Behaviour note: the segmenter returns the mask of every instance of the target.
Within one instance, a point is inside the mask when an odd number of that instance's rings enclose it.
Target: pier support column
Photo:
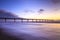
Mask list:
[[[5,21],[6,23],[6,19],[5,17]]]
[[[32,18],[32,22],[35,22],[33,20]]]
[[[37,18],[36,21],[37,23]]]
[[[27,19],[27,22],[29,22],[29,19]]]
[[[21,22],[23,22],[23,19],[21,19]]]
[[[14,17],[14,22],[16,22],[16,19]]]

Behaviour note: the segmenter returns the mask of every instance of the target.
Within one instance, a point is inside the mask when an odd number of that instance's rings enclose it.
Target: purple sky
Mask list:
[[[58,16],[59,17],[60,14],[60,0],[0,0],[0,9],[3,9],[13,13],[21,17],[25,17],[25,18],[49,18],[49,17],[52,18],[52,17],[54,18],[55,16]],[[43,9],[44,11],[40,11],[40,14],[39,11],[40,9]],[[57,14],[57,15],[54,15],[54,14]],[[50,17],[52,15],[52,17]],[[49,16],[50,15],[50,16]],[[53,17],[54,16],[54,17]],[[56,18],[57,18],[57,17]]]

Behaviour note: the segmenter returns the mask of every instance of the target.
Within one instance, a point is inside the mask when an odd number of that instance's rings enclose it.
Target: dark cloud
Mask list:
[[[10,12],[4,10],[0,10],[0,18],[18,18],[18,16]]]
[[[41,13],[45,10],[43,9],[39,9],[38,13],[40,14]]]
[[[60,3],[60,0],[50,0],[55,4]]]

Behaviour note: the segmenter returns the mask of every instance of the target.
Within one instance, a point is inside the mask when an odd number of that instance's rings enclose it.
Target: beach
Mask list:
[[[0,38],[2,40],[2,39],[5,40],[5,39],[8,40],[60,40],[60,24],[58,23],[26,23],[14,22],[16,23],[12,22],[8,22],[4,23],[0,23],[0,33],[1,37],[3,38]],[[2,34],[3,35],[1,35],[1,34]]]

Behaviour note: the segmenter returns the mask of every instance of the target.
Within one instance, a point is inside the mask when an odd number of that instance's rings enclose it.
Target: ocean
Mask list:
[[[2,32],[12,37],[16,37],[17,39],[18,40],[60,40],[60,23],[26,23],[22,22],[24,23],[18,22],[0,22],[0,29],[3,29]]]

